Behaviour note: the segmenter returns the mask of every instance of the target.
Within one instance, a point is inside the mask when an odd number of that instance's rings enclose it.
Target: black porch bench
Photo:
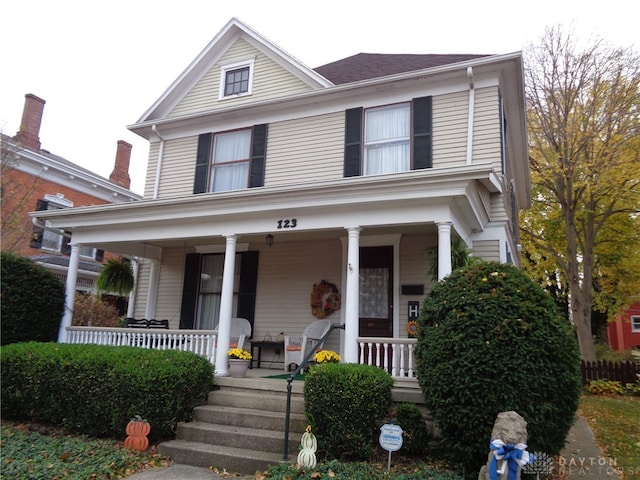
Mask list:
[[[169,329],[169,320],[165,319],[161,320],[150,319],[152,320],[142,319],[136,319],[131,317],[125,318],[125,328],[135,328],[158,329]]]

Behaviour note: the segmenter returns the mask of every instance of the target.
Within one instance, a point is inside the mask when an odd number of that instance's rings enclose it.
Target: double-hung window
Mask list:
[[[415,97],[409,102],[370,108],[357,107],[345,110],[344,177],[385,174],[432,168],[432,97]]]
[[[216,133],[206,133],[199,135],[196,160],[193,193],[218,192],[260,187],[264,185],[267,139],[267,124],[261,124],[247,128],[231,131]]]
[[[216,192],[242,189],[247,188],[249,174],[251,139],[251,129],[242,130],[214,135],[214,139],[213,152],[211,161],[210,180],[210,191]]]
[[[631,322],[632,332],[635,333],[640,333],[640,316],[632,316],[631,318]]]
[[[410,167],[410,103],[388,106],[369,109],[365,111],[364,150],[364,175],[370,175],[392,173],[408,171]]]

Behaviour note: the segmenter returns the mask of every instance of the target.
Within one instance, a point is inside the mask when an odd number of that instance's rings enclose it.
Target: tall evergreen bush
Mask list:
[[[498,412],[515,410],[528,422],[529,450],[557,454],[561,450],[577,409],[580,389],[580,367],[577,343],[572,328],[559,316],[552,298],[537,284],[515,267],[494,262],[485,262],[459,269],[436,285],[424,303],[419,322],[417,355],[419,380],[427,406],[431,409],[446,446],[445,456],[463,467],[470,476],[475,475],[486,460],[492,427]]]
[[[60,323],[64,310],[65,288],[63,284],[54,274],[27,258],[2,251],[0,269],[1,300],[0,304],[1,340],[1,345],[29,341],[47,342],[56,340]]]

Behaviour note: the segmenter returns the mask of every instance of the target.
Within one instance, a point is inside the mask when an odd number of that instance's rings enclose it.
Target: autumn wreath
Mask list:
[[[341,296],[335,284],[322,280],[319,284],[314,284],[311,294],[311,300],[312,314],[319,319],[324,319],[335,311],[339,309],[341,305]]]

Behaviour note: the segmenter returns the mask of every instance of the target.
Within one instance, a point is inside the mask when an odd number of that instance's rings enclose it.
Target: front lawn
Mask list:
[[[606,456],[617,462],[618,468],[622,471],[625,480],[640,480],[640,396],[608,396],[582,395],[580,403],[580,412],[594,430],[599,443],[603,448]]]

